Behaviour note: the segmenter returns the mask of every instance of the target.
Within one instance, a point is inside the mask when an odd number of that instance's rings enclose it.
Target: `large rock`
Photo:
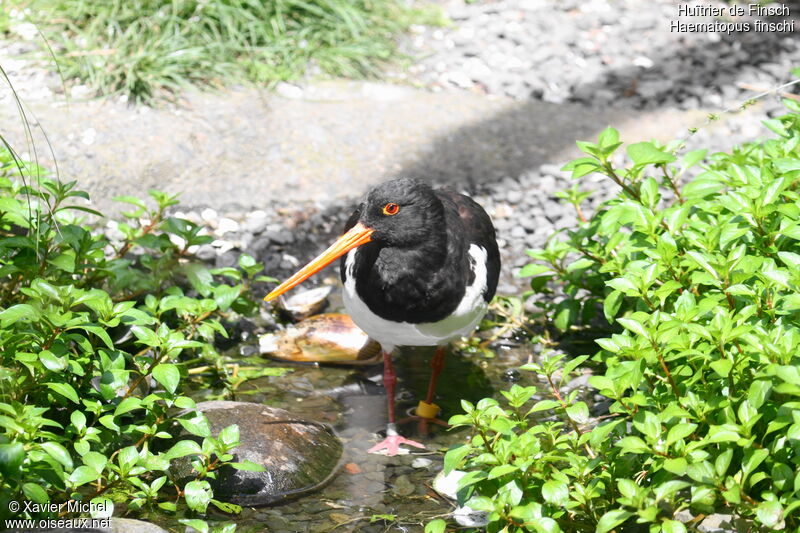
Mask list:
[[[214,483],[215,498],[237,504],[251,506],[268,505],[311,492],[323,486],[335,476],[339,469],[344,447],[327,424],[302,419],[285,410],[253,403],[226,401],[211,401],[198,404],[197,409],[205,414],[209,421],[213,435],[217,435],[221,429],[233,424],[238,424],[240,435],[240,445],[233,450],[234,462],[242,462],[248,460],[265,467],[265,472],[239,471],[229,467],[221,468],[219,477]],[[188,475],[186,462],[177,467]]]

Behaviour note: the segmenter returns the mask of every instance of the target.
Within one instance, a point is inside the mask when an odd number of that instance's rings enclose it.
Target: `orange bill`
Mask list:
[[[359,222],[336,241],[331,246],[268,294],[264,299],[266,301],[271,301],[304,281],[352,249],[370,241],[374,230],[365,226]]]

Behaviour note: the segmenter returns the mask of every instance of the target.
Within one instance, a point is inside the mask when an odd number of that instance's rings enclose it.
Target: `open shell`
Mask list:
[[[279,309],[286,313],[294,320],[302,320],[318,313],[322,311],[328,303],[327,298],[332,290],[332,286],[323,286],[294,294],[290,297],[281,299],[279,303]]]
[[[329,363],[355,365],[371,364],[379,361],[381,354],[380,345],[357,327],[349,316],[344,314],[330,313],[313,316],[279,332],[261,336],[259,340],[261,353],[277,359],[287,361]]]

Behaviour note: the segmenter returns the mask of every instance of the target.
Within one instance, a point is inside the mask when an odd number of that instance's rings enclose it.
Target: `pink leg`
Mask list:
[[[390,352],[384,351],[383,355],[384,361],[384,386],[387,392],[388,408],[388,416],[387,435],[385,439],[368,450],[368,453],[380,453],[380,451],[385,450],[385,455],[392,456],[397,455],[401,451],[400,445],[405,444],[425,449],[425,446],[418,442],[406,439],[398,434],[396,430],[395,417],[395,389],[397,378],[393,366]]]
[[[395,424],[395,391],[397,380],[396,374],[393,366],[392,357],[390,352],[383,352],[384,368],[383,381],[384,387],[386,391],[388,403],[388,420],[390,424]]]

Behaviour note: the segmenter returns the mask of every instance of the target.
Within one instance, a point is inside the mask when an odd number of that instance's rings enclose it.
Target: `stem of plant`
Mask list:
[[[675,194],[676,198],[678,199],[679,203],[684,204],[685,200],[682,196],[680,191],[675,182],[669,174],[666,168],[665,164],[660,166],[661,170],[664,177],[672,189]]]
[[[552,380],[552,375],[546,374],[546,378],[556,399],[561,404],[564,409],[568,407],[566,402],[561,395],[558,389]],[[580,435],[584,433],[574,420],[567,415],[567,419],[575,432]],[[589,445],[588,443],[584,443],[584,447],[590,458],[595,459],[596,455]]]

